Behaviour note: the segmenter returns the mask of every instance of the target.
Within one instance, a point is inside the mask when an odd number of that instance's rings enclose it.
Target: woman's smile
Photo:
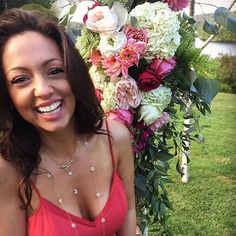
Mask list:
[[[49,38],[35,32],[27,31],[21,34],[11,37],[7,42],[3,55],[3,67],[6,74],[9,93],[12,101],[15,108],[24,119],[40,130],[50,131],[60,131],[72,123],[75,106],[75,98],[71,90],[71,88],[67,80],[67,75],[63,63],[63,59],[57,46],[56,43]]]

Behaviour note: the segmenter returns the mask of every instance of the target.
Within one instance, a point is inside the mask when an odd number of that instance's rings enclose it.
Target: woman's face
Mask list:
[[[14,106],[22,117],[27,121],[33,125],[39,130],[50,131],[59,131],[67,127],[71,123],[75,107],[75,98],[71,90],[71,88],[67,80],[67,76],[64,70],[63,60],[59,50],[55,42],[39,33],[28,31],[10,38],[7,43],[3,52],[3,69],[7,79],[7,88]]]

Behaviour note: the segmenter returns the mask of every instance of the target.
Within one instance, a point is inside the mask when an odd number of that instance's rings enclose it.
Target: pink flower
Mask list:
[[[138,141],[136,145],[133,149],[134,152],[137,153],[142,151],[146,147],[148,138],[152,135],[153,135],[153,131],[149,130],[144,131],[140,136],[139,135]]]
[[[176,64],[175,58],[173,57],[174,58],[166,59],[162,60],[157,58],[153,60],[151,64],[149,65],[149,69],[148,69],[139,75],[139,77],[138,84],[141,91],[147,92],[154,89],[159,87],[162,80],[175,68]]]
[[[146,45],[146,43],[140,41],[136,42],[136,40],[132,38],[130,38],[129,40],[128,38],[127,44],[120,52],[118,56],[115,57],[117,61],[119,61],[121,65],[121,70],[122,74],[126,79],[128,76],[128,68],[134,65],[135,63],[138,67],[139,58],[140,60],[140,55],[144,52]]]
[[[189,4],[189,0],[162,0],[162,2],[167,3],[168,3],[169,6],[172,10],[177,11],[181,10],[188,6]]]
[[[100,64],[101,62],[101,55],[99,51],[97,50],[93,50],[91,54],[90,53],[90,57],[89,62],[96,66]]]
[[[147,43],[148,41],[148,35],[147,31],[141,28],[136,28],[133,26],[130,25],[128,26],[124,29],[124,32],[126,36],[128,39],[131,38],[135,39],[137,41],[141,41]]]
[[[150,69],[151,69],[156,72],[157,77],[163,79],[165,77],[175,68],[176,64],[175,57],[171,57],[173,58],[165,59],[161,59],[155,58],[150,65]]]
[[[162,126],[170,120],[170,117],[168,113],[164,112],[163,113],[162,117],[161,117],[154,122],[154,123],[149,126],[149,128],[153,131],[160,129]]]
[[[133,120],[133,114],[130,110],[118,109],[117,110],[111,111],[107,114],[110,119],[118,121],[122,123],[127,126],[127,127],[131,125]]]
[[[139,106],[141,101],[141,95],[139,91],[138,87],[135,80],[130,77],[126,78],[128,79],[121,79],[116,85],[116,91],[115,95],[116,97],[116,101],[119,107],[122,109],[128,110],[130,107],[135,108]]]
[[[112,78],[119,76],[119,75],[121,72],[121,65],[119,61],[118,62],[114,56],[106,57],[104,56],[102,61],[102,65],[105,70],[105,73]]]

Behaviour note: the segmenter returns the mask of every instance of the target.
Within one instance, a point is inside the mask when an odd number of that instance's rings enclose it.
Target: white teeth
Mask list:
[[[37,110],[41,113],[55,113],[59,111],[60,110],[61,102],[62,101],[58,101],[48,106],[40,107],[37,108]]]

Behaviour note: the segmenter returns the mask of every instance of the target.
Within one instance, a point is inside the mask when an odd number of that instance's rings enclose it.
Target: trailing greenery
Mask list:
[[[198,35],[202,40],[206,40],[209,36],[209,34],[204,31],[203,28],[203,23],[206,18],[209,22],[216,24],[215,23],[214,18],[214,14],[206,14],[204,15],[199,15],[195,16],[195,18],[197,22],[196,26],[196,30]],[[222,27],[221,26],[219,33],[214,37],[212,41],[221,41],[236,42],[236,33],[232,33],[227,30],[226,28]],[[232,12],[232,15],[235,16],[236,16],[236,12]]]

